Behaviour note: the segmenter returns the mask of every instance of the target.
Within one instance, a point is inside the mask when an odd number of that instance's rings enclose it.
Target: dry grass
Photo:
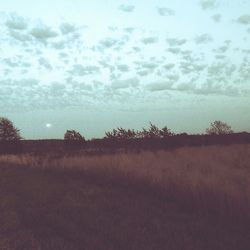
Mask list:
[[[250,219],[249,213],[250,205],[250,145],[233,145],[229,146],[212,146],[197,148],[186,147],[170,151],[162,151],[154,152],[146,151],[138,153],[124,153],[97,155],[83,155],[54,157],[50,155],[42,156],[20,155],[22,156],[0,156],[0,164],[27,166],[35,168],[69,170],[78,171],[98,177],[103,180],[105,179],[116,184],[144,186],[161,193],[168,198],[177,202],[185,209],[187,209],[224,219],[235,221],[244,221]]]
[[[232,145],[230,146],[213,146],[198,148],[187,147],[169,151],[160,151],[156,152],[144,151],[139,153],[127,152],[118,152],[114,154],[80,154],[72,156],[58,155],[0,155],[0,250],[114,250],[181,250],[243,250],[250,249],[250,218],[249,214],[250,204],[250,145]]]

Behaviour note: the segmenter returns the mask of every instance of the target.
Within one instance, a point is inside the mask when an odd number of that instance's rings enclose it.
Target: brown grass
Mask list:
[[[0,156],[0,163],[5,163],[36,168],[50,169],[66,169],[75,170],[94,175],[99,176],[99,178],[118,183],[124,182],[137,184],[142,183],[152,188],[157,188],[165,193],[167,197],[171,198],[190,209],[197,209],[203,212],[212,213],[221,216],[236,215],[238,218],[248,216],[248,212],[250,208],[250,145],[232,145],[230,146],[211,146],[199,148],[186,147],[171,151],[162,151],[154,152],[146,151],[139,153],[122,153],[90,156],[85,155],[54,157],[50,155],[40,156],[23,155],[19,156]]]
[[[47,155],[40,156],[24,155],[12,155],[0,156],[0,166],[13,166],[17,169],[37,169],[47,174],[59,172],[65,175],[87,176],[96,183],[112,188],[116,186],[154,196],[160,197],[160,199],[175,203],[183,211],[219,221],[225,225],[233,226],[237,224],[237,228],[241,228],[245,232],[249,231],[250,225],[250,218],[249,214],[250,206],[250,145],[232,145],[230,146],[210,146],[198,148],[186,147],[170,151],[161,151],[155,152],[145,151],[138,153],[129,153],[121,152],[114,154],[92,155],[59,156]],[[57,249],[65,249],[62,247]],[[217,249],[225,249],[222,247]],[[172,247],[171,249],[179,249]]]

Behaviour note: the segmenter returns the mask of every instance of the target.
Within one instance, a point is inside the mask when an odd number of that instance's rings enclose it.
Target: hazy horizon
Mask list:
[[[23,137],[29,139],[62,138],[67,129],[76,129],[86,138],[103,137],[105,132],[117,127],[140,129],[148,126],[150,121],[160,127],[167,126],[174,132],[203,133],[210,123],[216,120],[221,120],[228,123],[234,131],[250,131],[250,16],[247,11],[250,7],[250,1],[214,0],[196,0],[185,2],[181,1],[147,0],[121,1],[113,0],[101,1],[59,0],[42,2],[9,0],[1,3],[0,12],[0,53],[0,117],[7,117],[20,129]]]

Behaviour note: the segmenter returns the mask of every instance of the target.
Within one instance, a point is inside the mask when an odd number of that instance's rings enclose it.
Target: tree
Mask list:
[[[216,135],[231,134],[233,133],[233,131],[229,125],[228,124],[221,121],[216,120],[215,122],[214,120],[214,122],[210,124],[210,127],[206,129],[206,133],[212,135],[212,134]]]
[[[74,130],[67,130],[65,134],[64,135],[64,140],[71,141],[85,141],[85,138],[78,132]]]
[[[166,126],[164,127],[160,130],[160,135],[162,138],[166,138],[170,136],[174,136],[174,134],[175,133],[171,132],[171,130]]]
[[[20,135],[20,130],[16,128],[10,120],[6,118],[2,117],[0,117],[0,141],[14,141],[22,139]]]
[[[117,140],[115,139],[120,140],[135,139],[137,134],[136,130],[130,129],[127,130],[121,127],[116,128],[118,129],[114,129],[110,132],[105,132],[105,138],[110,139]]]

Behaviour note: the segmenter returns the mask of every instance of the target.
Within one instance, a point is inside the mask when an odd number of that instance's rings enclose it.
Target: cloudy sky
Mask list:
[[[159,126],[166,125],[175,132],[202,133],[211,122],[218,119],[227,122],[237,131],[250,131],[250,0],[244,0],[135,0],[131,1],[107,0],[52,0],[35,1],[31,0],[8,0],[0,3],[0,115],[12,120],[26,138],[62,138],[67,129],[79,130],[86,138],[102,137],[106,131],[118,126],[137,129],[148,126],[149,120]]]

